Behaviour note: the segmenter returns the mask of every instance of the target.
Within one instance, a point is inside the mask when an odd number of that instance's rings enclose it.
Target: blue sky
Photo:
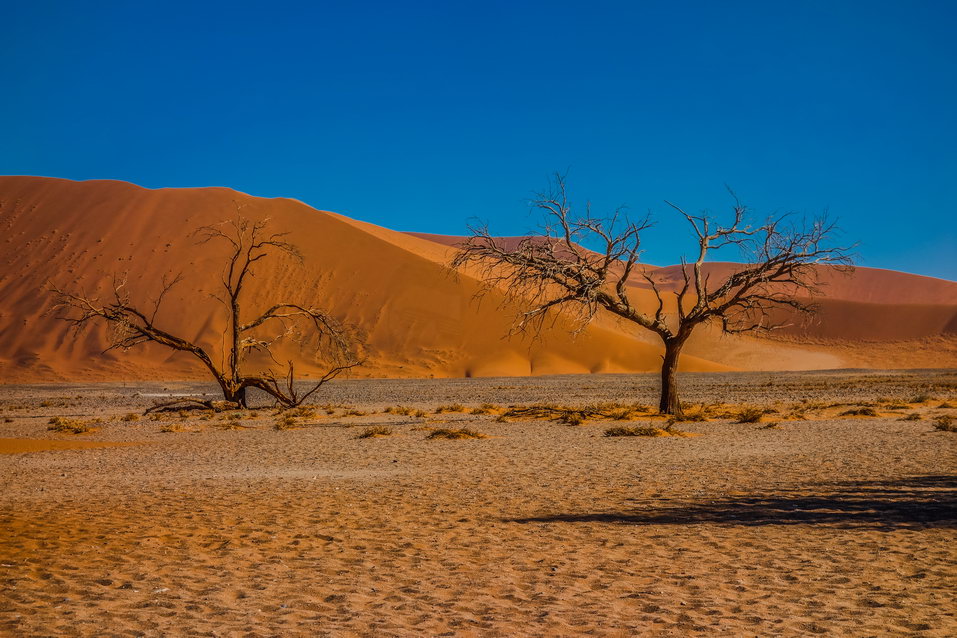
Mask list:
[[[952,33],[957,4],[950,2],[477,2],[302,3],[36,2],[0,6],[0,173],[120,179],[146,186],[227,186],[256,195],[294,197],[316,206],[396,229],[461,234],[470,218],[486,219],[498,234],[520,234],[535,226],[526,202],[553,171],[566,171],[573,194],[599,212],[626,203],[637,213],[653,212],[660,223],[644,237],[649,264],[674,263],[689,248],[685,226],[662,203],[667,198],[693,210],[726,211],[728,183],[759,215],[787,209],[813,215],[826,208],[841,222],[847,241],[859,241],[860,263],[957,280],[957,42]]]

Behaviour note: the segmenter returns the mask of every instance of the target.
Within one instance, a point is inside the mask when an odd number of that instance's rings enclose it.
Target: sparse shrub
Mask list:
[[[14,419],[10,417],[4,417],[4,423],[12,423]]]
[[[466,410],[465,406],[456,403],[437,407],[434,411],[436,414],[449,413],[458,413],[463,412]]]
[[[391,428],[384,426],[374,426],[367,428],[357,436],[358,439],[362,439],[384,437],[390,436],[394,433]]]
[[[952,405],[948,402],[942,402],[938,407],[938,409],[952,409],[957,408],[957,406]]]
[[[367,412],[361,410],[355,409],[350,409],[344,412],[343,416],[352,416],[359,417],[367,415]]]
[[[467,428],[451,429],[442,428],[431,431],[427,438],[430,439],[478,439],[487,438],[487,435]]]
[[[302,426],[293,414],[285,413],[278,417],[274,425],[274,429],[280,431],[295,429]]]
[[[617,408],[613,409],[608,412],[608,417],[614,420],[628,420],[633,414],[633,410],[629,408],[625,407],[626,408]]]
[[[387,414],[404,415],[409,415],[414,414],[415,410],[410,407],[399,405],[394,406],[390,406],[385,408],[383,412]]]
[[[650,411],[649,407],[638,404],[626,404],[611,402],[607,402],[579,407],[545,403],[522,406],[510,406],[501,416],[505,418],[496,419],[503,422],[507,418],[522,419],[547,419],[569,424],[578,425],[589,420],[630,420],[636,418],[638,413]]]
[[[477,415],[488,414],[492,414],[500,408],[494,404],[488,403],[484,403],[478,407],[471,410],[471,414]]]
[[[916,412],[912,412],[904,416],[899,420],[904,421],[915,421],[923,419],[920,414]]]
[[[585,421],[585,417],[579,412],[570,411],[560,417],[558,421],[574,426],[579,426]]]
[[[740,409],[736,415],[737,423],[759,423],[765,412],[763,409],[755,407],[746,406]]]
[[[957,425],[953,416],[947,415],[941,415],[936,418],[933,426],[936,431],[957,432]]]
[[[39,403],[40,407],[72,407],[76,404],[69,402],[69,397],[65,398],[59,397],[50,399],[44,400]]]
[[[703,406],[697,406],[684,410],[683,417],[679,420],[689,422],[703,422],[707,421],[707,409]]]
[[[609,428],[604,431],[604,437],[631,437],[635,436],[652,437],[661,437],[679,435],[684,434],[670,427],[662,428],[650,425],[644,426],[618,426]]]
[[[316,407],[309,405],[304,405],[294,408],[290,411],[295,417],[304,418],[315,418],[317,415]]]
[[[124,422],[133,422],[139,420],[139,415],[132,413],[128,413],[123,416],[120,420]]]
[[[925,403],[935,398],[932,394],[922,393],[915,396],[911,399],[910,403]]]
[[[184,432],[191,431],[182,424],[174,423],[164,425],[160,428],[160,432],[165,433],[171,433]]]
[[[428,415],[425,411],[421,410],[416,410],[414,414],[412,415],[418,418],[424,418]]]
[[[879,416],[876,410],[870,407],[863,407],[846,410],[838,416],[860,416],[875,417]]]
[[[79,434],[88,433],[96,430],[90,426],[94,423],[100,423],[99,419],[91,421],[86,421],[56,416],[50,419],[48,423],[48,430],[60,433]]]
[[[774,430],[781,429],[778,422],[770,422],[757,429],[761,430]]]

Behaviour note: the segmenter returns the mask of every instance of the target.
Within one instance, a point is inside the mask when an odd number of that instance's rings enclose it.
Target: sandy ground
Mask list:
[[[628,401],[653,402],[656,381],[651,374],[448,380],[344,381],[332,385],[316,402],[335,404],[299,421],[303,428],[279,431],[270,409],[236,421],[225,414],[121,421],[122,414],[142,412],[160,394],[213,391],[199,384],[0,386],[0,434],[2,438],[139,443],[131,446],[0,454],[0,633],[8,635],[171,636],[633,636],[957,636],[957,434],[937,431],[930,424],[957,402],[957,372],[902,373],[685,374],[682,394],[688,401],[746,403],[777,409],[760,423],[740,424],[726,418],[678,425],[698,437],[604,437],[609,421],[570,426],[548,421],[496,421],[493,414],[433,413],[441,404]],[[96,432],[71,436],[46,430],[52,416],[103,420]],[[465,426],[491,436],[480,440],[427,440],[428,428]],[[879,417],[837,416],[849,406],[871,403]],[[385,414],[383,408],[402,404],[429,411],[428,416]],[[393,436],[358,439],[370,425],[388,425]],[[803,404],[805,420],[786,420],[783,415]]]

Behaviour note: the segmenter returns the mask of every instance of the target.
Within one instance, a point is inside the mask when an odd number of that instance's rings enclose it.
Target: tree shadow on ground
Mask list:
[[[504,519],[510,523],[580,523],[593,522],[632,525],[685,525],[709,523],[749,526],[817,524],[827,524],[851,528],[957,528],[957,475],[933,475],[870,481],[860,481],[810,485],[790,490],[776,490],[771,493],[713,499],[636,499],[635,507],[620,511],[548,514],[540,516]]]

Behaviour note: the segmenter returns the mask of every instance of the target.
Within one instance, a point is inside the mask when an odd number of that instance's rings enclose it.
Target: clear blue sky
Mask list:
[[[813,214],[827,208],[840,219],[848,239],[859,240],[861,263],[957,280],[957,2],[384,2],[380,3],[46,2],[35,0],[0,6],[0,173],[122,179],[148,187],[220,185],[263,196],[286,196],[395,229],[461,234],[469,217],[486,219],[499,234],[521,234],[533,226],[525,202],[553,170],[568,171],[573,193],[601,210],[625,202],[639,213],[651,209],[661,221],[646,237],[648,263],[674,263],[687,246],[685,230],[661,202],[667,197],[691,209],[726,209],[725,182],[758,211],[794,210]]]

